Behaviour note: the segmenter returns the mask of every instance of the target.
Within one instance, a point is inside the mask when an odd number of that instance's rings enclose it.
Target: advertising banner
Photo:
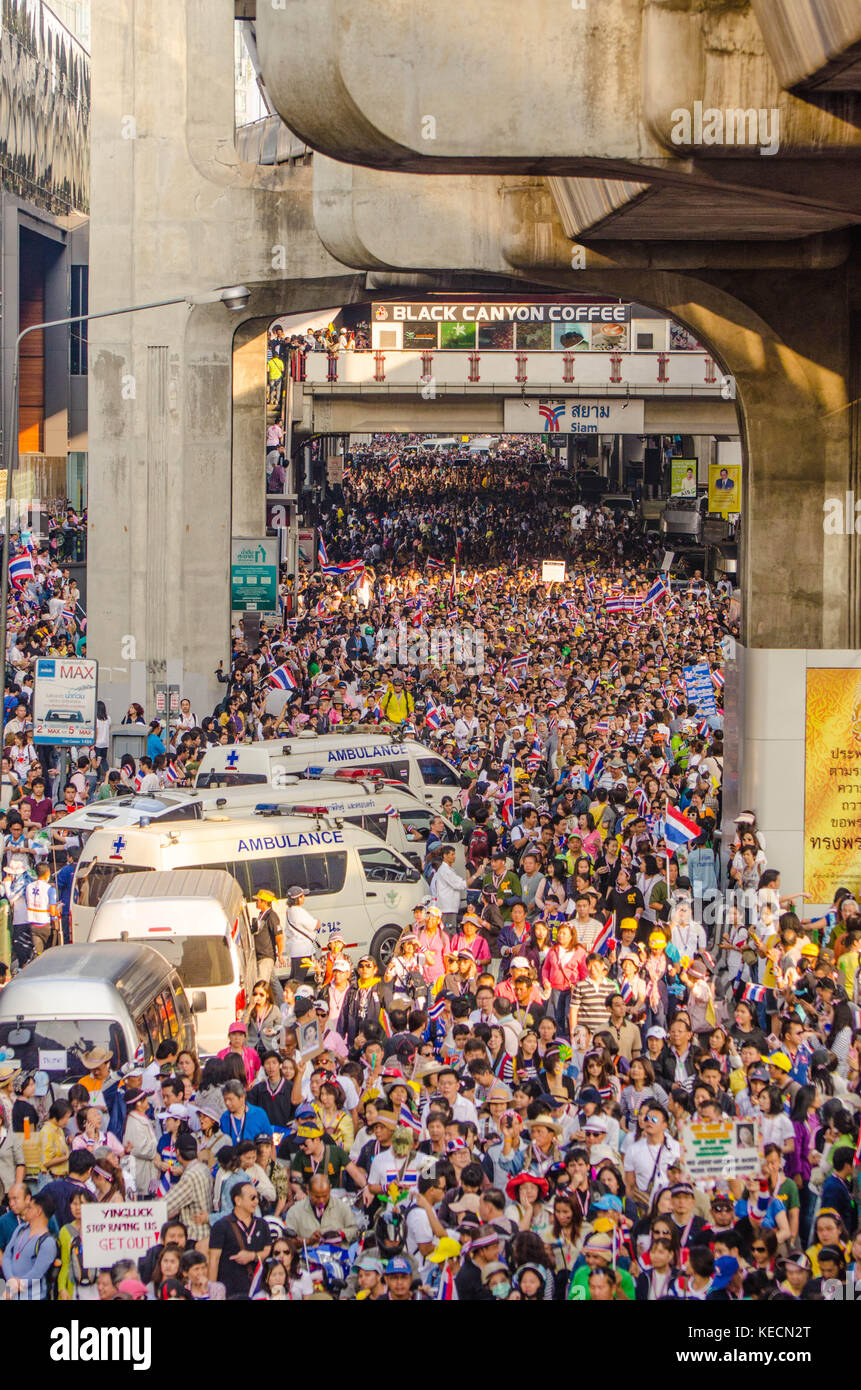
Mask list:
[[[469,302],[453,303],[373,303],[372,308],[373,321],[384,323],[402,322],[412,324],[443,323],[479,324],[504,323],[531,324],[558,323],[629,323],[631,316],[631,306],[627,304],[614,304]]]
[[[671,458],[670,463],[670,495],[675,496],[696,496],[697,490],[697,466],[698,460],[694,458]]]
[[[93,745],[95,738],[96,700],[98,677],[98,662],[73,658],[38,658],[36,668],[33,701],[34,744]]]
[[[277,536],[249,539],[234,538],[231,542],[231,608],[233,612],[255,611],[276,614],[278,609],[278,581],[279,545]]]
[[[692,1121],[684,1126],[681,1135],[684,1166],[687,1176],[696,1184],[704,1180],[721,1181],[743,1178],[752,1178],[758,1175],[762,1159],[758,1118],[743,1118],[727,1117],[715,1122]]]
[[[816,904],[831,904],[835,889],[842,884],[857,888],[861,851],[861,668],[812,668],[807,670],[805,756],[804,889]]]
[[[106,1268],[121,1259],[138,1260],[148,1249],[159,1241],[161,1227],[167,1219],[167,1202],[163,1200],[124,1205],[86,1204],[81,1209],[81,1226],[84,1266],[92,1268]]]
[[[644,434],[644,403],[643,399],[591,398],[576,397],[565,400],[541,399],[523,399],[519,397],[504,400],[504,433],[629,434]]]
[[[722,465],[718,464],[709,464],[709,492],[708,511],[724,516],[741,513],[741,464]]]

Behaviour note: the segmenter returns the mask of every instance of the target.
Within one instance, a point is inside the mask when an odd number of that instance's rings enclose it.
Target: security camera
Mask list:
[[[250,290],[244,285],[226,287],[220,291],[220,298],[222,302],[229,310],[236,311],[243,309],[247,306],[250,298]]]

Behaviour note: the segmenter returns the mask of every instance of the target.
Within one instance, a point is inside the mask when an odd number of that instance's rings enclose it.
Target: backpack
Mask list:
[[[476,826],[470,838],[468,848],[468,862],[473,869],[477,868],[483,859],[487,858],[489,850],[489,837],[483,826]]]

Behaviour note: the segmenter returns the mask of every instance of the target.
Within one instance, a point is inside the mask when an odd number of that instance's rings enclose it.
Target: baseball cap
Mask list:
[[[233,1033],[240,1033],[247,1034],[247,1028],[246,1024],[238,1020],[228,1026],[228,1036]]]
[[[530,967],[528,959],[522,956],[517,956],[512,958],[511,965],[512,969],[528,970]]]
[[[384,1271],[385,1276],[402,1275],[407,1275],[412,1276],[413,1272],[412,1266],[409,1260],[402,1256],[398,1256],[391,1259],[386,1263]]]
[[[665,1029],[657,1024],[647,1030],[646,1037],[647,1039],[652,1038],[664,1039],[667,1037],[667,1033]]]
[[[788,1074],[791,1070],[792,1064],[790,1059],[783,1051],[778,1051],[768,1056],[768,1064]]]
[[[608,1131],[608,1125],[607,1120],[602,1116],[598,1115],[594,1115],[586,1118],[583,1125],[584,1132],[601,1133],[606,1134]]]
[[[447,1260],[458,1257],[461,1252],[461,1246],[458,1241],[450,1237],[441,1237],[434,1249],[427,1257],[428,1261],[436,1264],[440,1264]]]
[[[712,1286],[714,1290],[721,1290],[727,1287],[740,1269],[739,1261],[733,1256],[721,1256],[715,1261],[713,1281]]]
[[[374,1272],[382,1276],[384,1268],[382,1261],[368,1252],[360,1256],[356,1263],[355,1268],[361,1271]]]

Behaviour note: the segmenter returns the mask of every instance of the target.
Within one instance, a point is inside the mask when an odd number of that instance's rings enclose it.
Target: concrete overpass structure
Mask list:
[[[861,10],[850,0],[540,0],[487,0],[480,13],[452,0],[149,0],[93,0],[92,307],[98,308],[245,281],[253,292],[239,329],[219,305],[107,322],[91,332],[91,591],[104,597],[90,619],[92,651],[103,663],[115,715],[132,690],[149,689],[169,659],[199,710],[213,703],[215,662],[227,655],[229,536],[260,534],[266,510],[263,478],[265,325],[272,317],[397,291],[604,293],[665,309],[689,329],[736,384],[737,421],[744,455],[743,647],[727,681],[741,768],[727,777],[727,801],[756,801],[774,862],[800,862],[805,673],[809,666],[856,664],[861,628],[861,540],[823,531],[823,503],[851,491],[861,498],[858,263]],[[283,161],[255,164],[232,126],[232,28],[235,17],[252,24],[265,88],[289,131]],[[370,394],[319,385],[312,400],[357,420]],[[425,405],[437,429],[459,428],[447,404],[415,401],[412,419],[420,429]],[[309,162],[288,155],[305,145],[316,151]]]
[[[707,353],[619,353],[616,361],[601,353],[566,354],[549,352],[519,355],[513,352],[421,352],[388,350],[379,352],[351,352],[328,358],[320,353],[307,356],[305,381],[295,385],[292,398],[294,427],[297,435],[429,430],[501,433],[515,428],[507,418],[506,402],[528,402],[534,406],[534,432],[545,429],[537,408],[540,400],[573,401],[581,399],[642,403],[643,410],[631,409],[629,421],[619,416],[611,433],[738,436],[738,420],[734,403],[726,398],[713,360]]]

